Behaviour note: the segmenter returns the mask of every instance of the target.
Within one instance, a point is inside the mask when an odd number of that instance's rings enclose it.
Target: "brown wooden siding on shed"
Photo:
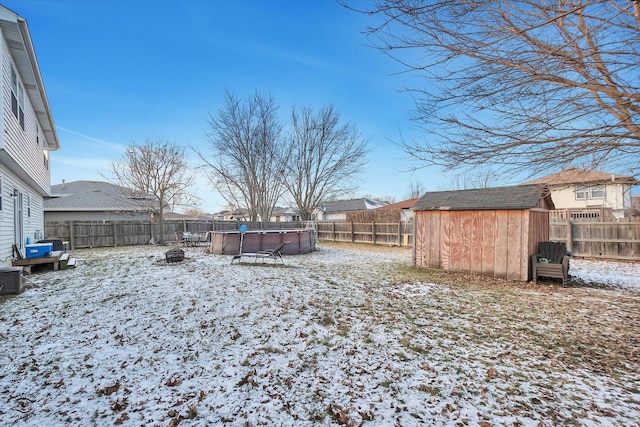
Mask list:
[[[492,210],[450,211],[440,210],[415,212],[415,264],[419,267],[445,269],[443,270],[465,272],[525,281],[530,279],[529,264],[530,255],[536,253],[538,242],[548,240],[549,227],[547,210],[535,208],[520,210]]]

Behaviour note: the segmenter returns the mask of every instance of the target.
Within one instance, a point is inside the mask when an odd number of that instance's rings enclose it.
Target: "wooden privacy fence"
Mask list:
[[[59,238],[70,243],[70,249],[81,248],[108,247],[144,244],[149,243],[152,238],[158,242],[160,238],[159,224],[153,224],[148,221],[96,221],[92,222],[82,221],[67,221],[65,222],[46,222],[45,227],[45,237],[50,238]],[[180,238],[183,232],[204,233],[212,230],[212,221],[180,220],[165,220],[164,228],[166,241],[174,241],[176,233]]]
[[[574,256],[626,260],[640,260],[640,222],[583,222],[569,220],[565,221],[550,221],[550,240],[565,242]]]
[[[316,222],[316,229],[318,240],[324,240],[344,242],[350,242],[393,245],[402,246],[413,246],[413,223],[397,222],[399,223],[373,223],[335,222]]]
[[[295,229],[315,227],[318,240],[396,245],[401,246],[413,246],[413,223],[364,223],[342,222],[318,222],[314,224],[297,222],[253,222],[178,220],[165,220],[165,240],[170,241],[175,240],[175,233],[180,237],[182,232],[203,233],[214,230],[237,230],[240,224],[246,224],[248,229]],[[640,260],[640,222],[584,222],[572,221],[550,221],[549,240],[565,242],[575,256],[609,259]],[[101,221],[97,222],[77,221],[49,222],[45,224],[45,237],[50,238],[59,238],[70,243],[70,249],[80,248],[107,247],[146,244],[153,238],[159,242],[160,232],[158,224],[152,224],[148,221]]]

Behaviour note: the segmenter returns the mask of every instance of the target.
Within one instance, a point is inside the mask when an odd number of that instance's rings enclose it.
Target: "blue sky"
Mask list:
[[[410,96],[400,90],[411,76],[401,73],[401,66],[371,47],[361,31],[373,22],[367,17],[348,10],[333,1],[264,1],[74,0],[19,0],[2,3],[27,19],[62,147],[51,155],[52,184],[83,179],[102,180],[111,163],[121,158],[124,147],[133,141],[142,142],[148,138],[162,137],[182,145],[207,150],[206,137],[208,114],[218,112],[226,88],[243,98],[255,92],[271,94],[281,107],[282,119],[287,118],[292,105],[318,108],[333,103],[344,121],[354,122],[372,146],[368,165],[360,177],[362,184],[355,195],[395,196],[398,201],[408,196],[411,182],[421,182],[426,190],[443,190],[451,187],[452,180],[432,168],[409,174],[404,154],[392,142],[404,138],[422,137],[408,118],[414,105]],[[197,188],[203,211],[214,212],[223,209],[226,203],[201,179]],[[199,162],[190,148],[194,168]]]

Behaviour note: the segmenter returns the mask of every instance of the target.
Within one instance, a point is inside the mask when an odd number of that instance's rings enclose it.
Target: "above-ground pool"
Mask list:
[[[242,235],[242,253],[253,253],[263,250],[268,250],[274,248],[283,242],[290,242],[280,251],[284,255],[304,254],[315,250],[316,246],[314,229],[296,229],[284,230],[274,229],[272,230],[249,230],[242,234],[239,230],[229,231],[211,231],[211,238],[210,253],[215,254],[221,254],[234,255],[240,253],[240,244]]]

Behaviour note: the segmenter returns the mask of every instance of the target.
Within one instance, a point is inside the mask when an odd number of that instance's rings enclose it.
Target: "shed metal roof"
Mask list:
[[[522,185],[451,191],[429,192],[424,194],[414,205],[414,210],[419,211],[442,210],[494,210],[517,209],[530,209],[536,207],[542,198],[547,199],[549,206],[553,207],[548,188],[545,184],[536,184],[534,185]]]

